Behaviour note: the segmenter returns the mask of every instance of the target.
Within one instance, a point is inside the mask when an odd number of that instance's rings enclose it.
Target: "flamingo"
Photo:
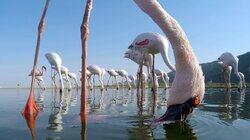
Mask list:
[[[43,70],[37,69],[39,68],[35,69],[35,76],[43,76],[44,72],[46,72],[46,67],[44,66],[43,65],[41,69]],[[29,75],[30,76],[32,76],[33,71],[31,71]]]
[[[52,52],[53,53],[46,53],[45,56],[49,62],[51,66],[51,78],[53,82],[54,80],[53,81],[54,77],[52,76],[52,72],[53,68],[56,70],[59,75],[59,81],[61,85],[60,90],[60,92],[61,94],[64,88],[62,76],[61,72],[61,68],[62,60],[60,56],[56,53]]]
[[[44,74],[45,71],[46,73],[46,67],[44,66],[43,65],[41,69],[43,70],[37,69],[39,68],[35,69],[35,78],[37,81],[38,86],[42,89],[45,90],[45,86],[44,81],[42,77]],[[29,75],[30,76],[32,76],[33,72],[32,70]],[[43,85],[44,86],[41,86],[41,82]]]
[[[225,83],[226,81],[227,89],[230,89],[231,87],[231,81],[230,83],[231,75],[232,67],[230,66],[225,65],[223,62],[218,62],[218,63],[220,66],[222,70],[224,77]],[[239,72],[239,75],[242,81],[242,87],[245,88],[246,88],[245,79],[245,77],[243,73]]]
[[[67,67],[63,66],[61,66],[61,74],[65,76],[66,80],[67,85],[68,83],[68,91],[72,90],[71,89],[71,83],[69,79],[69,71]]]
[[[115,79],[117,91],[119,89],[119,85],[117,81],[117,77],[119,74],[113,69],[109,69],[111,70],[106,70],[109,75],[109,80],[108,78],[107,86],[106,86],[107,88],[110,78],[114,77],[113,78]],[[112,82],[113,84],[113,81]]]
[[[218,63],[221,65],[226,65],[221,67],[224,67],[231,66],[234,71],[234,73],[237,77],[239,80],[238,86],[238,90],[239,92],[242,88],[242,80],[238,70],[238,65],[239,59],[231,53],[230,52],[226,52],[222,54],[218,59]]]
[[[125,78],[128,85],[129,91],[131,89],[131,85],[130,85],[127,71],[123,70],[116,70],[116,71],[122,78],[122,85],[123,83],[123,78]]]
[[[76,88],[78,89],[77,75],[75,73],[69,72],[68,74],[69,78],[71,78],[75,83]]]
[[[86,75],[87,77],[88,85],[90,88],[90,90],[92,90],[92,86],[91,77],[92,75],[90,71],[86,69]],[[79,71],[80,75],[81,73],[81,68]],[[81,81],[81,78],[80,79]]]
[[[161,54],[164,61],[167,66],[174,72],[176,71],[175,69],[170,62],[167,53],[168,53],[168,49],[169,43],[167,39],[163,36],[159,34],[155,33],[144,33],[140,34],[136,37],[131,45],[130,45],[128,49],[135,50],[141,51],[143,55],[144,54],[148,53],[153,55],[154,58],[154,55],[159,53]]]
[[[129,75],[128,77],[131,81],[134,86],[135,88],[136,86],[136,77],[132,75]]]
[[[169,79],[167,73],[159,69],[155,69],[154,72],[155,70],[155,74],[161,78],[162,78],[162,79],[164,83],[164,87],[166,91],[167,88]]]
[[[104,73],[105,75],[105,70],[101,68],[96,65],[91,65],[87,67],[87,70],[92,74],[90,75],[95,75],[93,76],[98,75],[100,84],[101,84],[101,90],[105,89],[104,88],[103,79]],[[92,85],[92,89],[93,87],[94,82]],[[94,81],[95,76],[93,79]]]
[[[177,21],[170,15],[164,10],[157,0],[134,0],[138,7],[152,19],[162,30],[169,40],[173,49],[175,58],[175,62],[176,70],[174,80],[171,87],[169,91],[169,96],[167,100],[167,110],[163,116],[153,122],[174,121],[178,120],[183,121],[191,113],[193,109],[200,104],[204,96],[205,88],[204,78],[203,73],[186,35]],[[161,43],[162,43],[162,36],[152,33],[147,33],[139,35],[130,48],[134,48],[140,50],[144,50],[153,53],[159,52],[162,54],[165,64],[167,59],[166,50]],[[172,66],[172,70],[175,71],[175,70]],[[152,45],[156,43],[158,45]],[[165,40],[165,45],[167,42]]]
[[[144,55],[148,53],[151,54],[152,54],[153,58],[152,73],[153,75],[154,69],[154,58],[155,54],[161,53],[159,54],[161,54],[164,61],[167,66],[174,72],[176,71],[175,69],[170,62],[167,54],[168,50],[169,43],[167,39],[163,36],[159,34],[155,33],[143,33],[141,34],[140,34],[135,38],[133,42],[129,47],[128,49],[140,51]],[[153,91],[157,89],[152,88]]]

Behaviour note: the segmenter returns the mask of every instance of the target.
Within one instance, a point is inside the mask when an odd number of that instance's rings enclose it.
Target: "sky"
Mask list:
[[[180,24],[187,35],[195,53],[200,63],[210,62],[215,60],[223,53],[228,51],[236,55],[239,55],[250,51],[250,17],[249,0],[158,0],[162,5]],[[157,25],[146,15],[138,8],[132,0],[94,0],[90,23],[90,32],[88,48],[88,65],[95,64],[104,68],[125,69],[131,74],[135,74],[138,67],[135,63],[123,58],[124,53],[135,37],[139,34],[145,32],[155,32],[163,34]],[[5,87],[13,87],[20,83],[24,86],[29,86],[31,78],[27,75],[30,73],[33,63],[35,47],[37,35],[37,26],[46,0],[27,0],[23,1],[17,0],[1,0],[0,7],[0,86]],[[71,72],[77,73],[81,65],[81,50],[80,29],[86,0],[51,0],[46,19],[45,31],[42,37],[38,66],[45,65],[49,69],[45,75],[45,83],[50,86],[49,75],[50,77],[50,66],[44,55],[48,52],[57,52],[63,58],[63,65],[67,66]],[[156,55],[156,67],[166,71],[170,71],[164,64],[160,55]],[[173,53],[171,47],[169,47],[169,56],[172,63],[174,63]]]

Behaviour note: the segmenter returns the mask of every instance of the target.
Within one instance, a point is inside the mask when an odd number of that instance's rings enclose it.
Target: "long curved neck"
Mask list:
[[[152,18],[152,19],[162,30],[169,40],[172,46],[174,53],[176,65],[176,69],[177,71],[181,69],[183,67],[191,67],[194,65],[190,63],[195,63],[199,64],[193,52],[190,44],[185,33],[182,29],[178,23],[174,18],[166,12],[156,0],[134,0],[137,5],[148,15]]]
[[[167,106],[183,103],[193,97],[198,96],[201,102],[204,96],[205,88],[204,77],[201,68],[195,55],[192,49],[188,39],[186,35],[176,20],[163,9],[159,3],[155,0],[134,0],[137,5],[148,15],[152,18],[152,19],[162,30],[169,40],[173,49],[176,65],[175,64],[176,71],[173,83],[171,88],[169,92],[169,96]]]

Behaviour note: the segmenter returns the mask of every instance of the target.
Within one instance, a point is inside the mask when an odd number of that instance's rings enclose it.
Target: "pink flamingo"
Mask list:
[[[165,114],[160,118],[155,120],[155,122],[168,121],[185,120],[188,114],[190,114],[195,107],[200,104],[204,96],[205,88],[204,78],[203,73],[186,35],[177,21],[165,11],[159,3],[155,0],[133,0],[140,8],[144,12],[151,17],[154,22],[160,27],[169,40],[173,49],[175,58],[176,66],[176,71],[174,79],[172,86],[169,91],[169,96],[167,100],[167,104],[168,108]],[[157,44],[162,37],[155,34],[150,33],[146,33],[146,34],[139,36],[141,41],[133,43],[130,48],[135,48],[139,50],[142,50],[153,53],[156,53],[160,51],[163,57],[163,58],[167,55],[163,55],[164,49],[161,45],[151,45],[153,44]],[[173,72],[175,70],[172,68]]]
[[[227,68],[228,66],[232,66],[231,67],[234,71],[234,73],[237,77],[239,80],[238,86],[238,90],[239,92],[242,88],[242,83],[243,81],[241,77],[242,77],[242,73],[241,76],[239,70],[238,72],[238,67],[239,59],[231,53],[230,52],[226,52],[224,53],[218,58],[218,62],[222,68]],[[230,87],[231,89],[231,85],[229,84],[227,84],[229,89]],[[230,79],[229,80],[228,82],[230,82]],[[230,78],[230,76],[228,77]],[[230,73],[231,75],[231,72]],[[243,76],[244,78],[244,75]]]
[[[46,73],[46,67],[44,66],[42,66],[41,70],[37,68],[35,70],[35,78],[39,87],[44,90],[45,90],[45,86],[44,85],[45,85],[44,82],[43,78],[42,78],[44,74],[45,71]],[[29,75],[30,76],[32,76],[33,72],[32,70]],[[43,86],[41,86],[41,82],[43,85]]]

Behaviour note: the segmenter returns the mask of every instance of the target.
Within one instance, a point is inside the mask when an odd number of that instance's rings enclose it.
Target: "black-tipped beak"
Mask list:
[[[128,48],[128,49],[132,49],[134,46],[131,44]]]
[[[182,104],[175,105],[169,106],[167,110],[164,115],[159,118],[155,120],[155,122],[159,122],[172,121],[182,121],[186,120],[187,116],[191,113],[192,113],[193,110],[195,106],[193,105],[194,99],[195,98],[192,98],[188,100]]]

